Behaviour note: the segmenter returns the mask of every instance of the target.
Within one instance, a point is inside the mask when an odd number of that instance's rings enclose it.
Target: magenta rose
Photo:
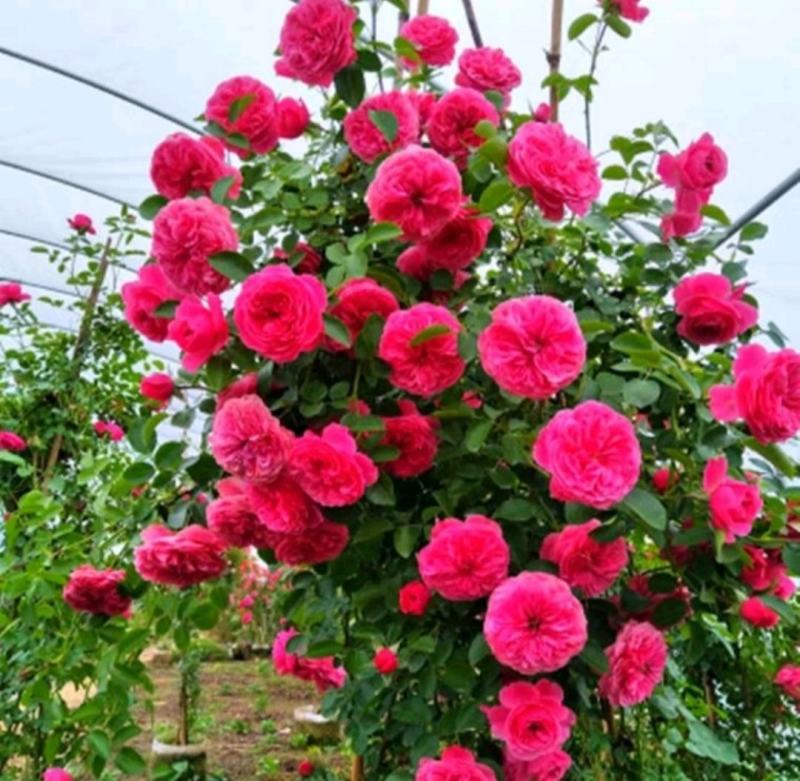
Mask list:
[[[27,448],[27,443],[25,439],[14,432],[6,430],[2,430],[0,433],[0,451],[21,452]]]
[[[140,382],[140,392],[143,397],[159,402],[162,405],[169,401],[175,390],[175,385],[173,380],[168,374],[156,372],[143,377]]]
[[[322,263],[322,259],[318,252],[308,244],[299,240],[294,246],[290,252],[288,252],[282,248],[276,248],[273,252],[273,258],[284,262],[291,267],[297,274],[314,274],[318,272]]]
[[[182,366],[186,371],[194,373],[214,355],[224,349],[228,341],[229,335],[228,326],[219,296],[208,293],[206,307],[198,297],[186,296],[177,307],[174,318],[168,325],[168,338],[176,343],[182,351]]]
[[[248,485],[247,492],[250,505],[263,525],[271,532],[282,534],[298,534],[317,528],[323,521],[323,517],[319,509],[310,498],[286,472],[282,472],[278,477],[267,483],[255,483]]]
[[[405,147],[417,141],[420,133],[418,112],[409,98],[403,92],[394,91],[366,98],[357,108],[350,111],[345,118],[343,125],[345,139],[353,153],[365,162],[371,163],[382,156]],[[391,113],[395,119],[397,129],[393,141],[389,142],[373,119],[372,115],[374,111]]]
[[[88,234],[92,235],[96,234],[91,217],[82,213],[77,213],[72,217],[67,220],[69,226],[80,235]]]
[[[422,14],[414,17],[404,23],[400,30],[400,36],[410,42],[419,56],[420,61],[428,66],[439,67],[449,65],[455,57],[455,48],[459,38],[458,34],[446,19],[432,14]],[[405,68],[414,69],[419,64],[405,56],[401,61]]]
[[[168,326],[171,318],[158,316],[154,313],[161,305],[169,301],[177,301],[183,296],[167,278],[159,265],[143,265],[139,270],[137,280],[123,284],[120,292],[124,303],[124,317],[131,326],[135,330],[154,342],[163,342],[167,337]]]
[[[481,255],[485,248],[488,236],[493,224],[491,218],[479,215],[473,206],[465,204],[456,216],[431,238],[407,250],[403,254],[418,249],[424,253],[427,266],[433,271],[441,269],[447,270],[454,274],[467,267]],[[398,268],[402,265],[398,258]]]
[[[482,92],[493,91],[501,93],[504,99],[504,106],[507,107],[510,102],[510,92],[520,85],[522,80],[521,72],[501,48],[480,47],[464,50],[458,59],[458,72],[455,78],[455,83],[462,87],[471,88]]]
[[[210,502],[206,509],[206,519],[208,527],[214,532],[229,546],[246,548],[252,545],[261,548],[268,547],[267,529],[253,508],[247,490],[247,484],[237,478],[225,478],[217,484],[218,498]]]
[[[401,415],[382,418],[385,428],[385,433],[380,445],[396,448],[400,452],[397,457],[382,464],[381,469],[398,478],[410,478],[422,474],[432,467],[438,450],[438,440],[436,432],[439,426],[438,420],[430,416],[420,414],[415,404],[408,400],[401,400],[397,402]]]
[[[376,315],[384,320],[400,307],[394,294],[370,278],[365,277],[347,280],[336,292],[336,301],[328,312],[343,322],[347,329],[353,345],[370,316]],[[344,345],[329,338],[325,338],[325,347],[333,352],[347,349]]]
[[[756,519],[760,514],[762,507],[762,499],[757,485],[736,480],[728,476],[728,465],[725,457],[721,456],[707,461],[703,475],[703,489],[708,495],[712,527],[724,533],[725,541],[732,544],[736,537],[741,537],[749,534]]]
[[[640,703],[649,698],[661,680],[667,661],[667,646],[663,636],[655,627],[646,622],[629,621],[622,629],[612,645],[607,648],[605,653],[608,660],[608,669],[600,679],[598,686],[599,695],[617,707],[629,707]]]
[[[31,296],[24,292],[19,283],[2,283],[0,286],[0,307],[10,304],[17,304],[30,300]]]
[[[728,163],[724,151],[715,144],[712,134],[704,133],[700,139],[692,143],[676,156],[663,152],[659,159],[658,172],[665,185],[681,190],[698,191],[705,194],[726,178]]]
[[[323,519],[319,524],[297,533],[269,533],[269,545],[273,548],[276,559],[287,566],[314,565],[334,560],[342,553],[349,540],[349,529],[344,525]]]
[[[74,781],[72,775],[64,769],[62,768],[51,767],[44,771],[42,778],[42,781]]]
[[[781,687],[786,694],[791,698],[800,702],[800,666],[792,664],[784,664],[778,671],[773,679],[775,684]]]
[[[771,629],[778,625],[780,621],[780,615],[766,604],[760,597],[750,596],[741,603],[739,610],[741,618],[753,626],[760,629]]]
[[[303,100],[286,97],[278,101],[277,106],[278,133],[280,138],[287,139],[294,139],[300,137],[306,130],[310,122],[310,114]]]
[[[324,657],[309,659],[287,651],[287,646],[290,640],[297,635],[297,631],[293,629],[286,629],[279,632],[273,641],[272,654],[273,664],[277,673],[284,676],[289,675],[314,683],[320,692],[324,692],[332,688],[339,688],[343,686],[346,680],[346,673],[344,669],[335,665],[333,657]]]
[[[424,615],[426,611],[432,595],[430,589],[420,580],[408,582],[399,589],[398,596],[398,604],[400,612],[404,614],[418,617]]]
[[[489,766],[477,762],[472,752],[467,749],[457,746],[451,746],[443,749],[440,760],[424,757],[420,761],[413,781],[497,781],[495,773]]]
[[[432,146],[443,155],[454,160],[460,168],[464,168],[471,151],[484,143],[485,139],[474,132],[478,122],[487,121],[496,128],[501,120],[494,105],[477,90],[460,87],[447,93],[439,99],[433,108],[426,126],[426,130]]]
[[[572,758],[561,749],[541,755],[531,761],[522,761],[514,759],[505,751],[503,768],[505,776],[505,781],[561,781],[566,775],[572,764]]]
[[[125,615],[129,613],[132,602],[131,598],[124,594],[120,588],[126,577],[125,570],[98,570],[87,564],[72,571],[63,591],[63,599],[73,610],[107,616]]]

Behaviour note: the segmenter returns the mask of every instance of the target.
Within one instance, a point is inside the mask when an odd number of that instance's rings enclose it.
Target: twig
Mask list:
[[[591,130],[590,111],[592,84],[602,46],[602,41],[608,26],[605,22],[601,22],[596,37],[594,46],[592,50],[589,74],[590,79],[587,88],[587,93],[584,97],[584,115],[585,121],[586,143],[587,147],[591,150]]]
[[[483,42],[482,37],[472,2],[472,0],[462,0],[464,9],[471,32],[474,43],[476,47],[483,47]]]
[[[399,88],[401,82],[403,66],[402,65],[402,58],[400,54],[395,55],[395,76],[394,85],[396,89]],[[400,10],[398,13],[398,22],[397,33],[399,37],[404,24],[410,19],[409,12]]]
[[[546,57],[550,70],[550,77],[556,76],[559,72],[561,57],[561,47],[563,20],[564,0],[553,0],[551,20],[551,32],[550,49],[546,53]],[[553,122],[558,122],[559,97],[558,88],[555,83],[551,83],[550,90],[550,96],[551,118]]]
[[[418,0],[417,12],[417,16],[425,15],[429,13],[429,0]]]

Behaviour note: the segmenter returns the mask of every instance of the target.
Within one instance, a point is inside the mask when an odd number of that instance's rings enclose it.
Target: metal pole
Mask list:
[[[471,32],[474,43],[476,47],[482,47],[483,45],[482,37],[472,2],[472,0],[462,0],[464,9]]]
[[[38,59],[4,47],[0,47],[0,53],[13,58],[44,69],[85,85],[124,101],[192,132],[198,134],[202,132],[198,128],[168,113],[108,86],[65,69]]]

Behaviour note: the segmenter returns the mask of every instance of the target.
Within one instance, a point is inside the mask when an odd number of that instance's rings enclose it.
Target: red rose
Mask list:
[[[341,320],[347,328],[352,345],[354,344],[365,324],[373,314],[384,320],[400,307],[397,300],[391,292],[370,278],[355,278],[347,281],[337,290],[335,303],[330,309],[330,314]],[[325,338],[325,345],[329,350],[338,351],[347,349],[344,345],[329,338]]]
[[[426,129],[432,145],[438,152],[454,160],[462,169],[465,165],[470,152],[484,143],[485,139],[475,133],[475,126],[483,120],[497,128],[500,118],[493,104],[478,91],[466,88],[456,88],[439,99],[433,108]]]
[[[139,268],[138,279],[124,284],[121,289],[121,294],[124,304],[124,317],[135,330],[155,342],[162,342],[166,339],[170,318],[155,315],[155,310],[168,301],[176,301],[181,298],[181,294],[169,281],[160,266],[151,264]]]
[[[455,48],[459,38],[458,34],[446,19],[430,14],[424,14],[415,17],[404,23],[400,31],[400,36],[410,42],[419,56],[420,61],[427,65],[436,67],[450,65],[455,55]],[[419,64],[410,58],[403,57],[401,61],[406,68],[413,69]]]
[[[365,162],[371,163],[381,156],[405,147],[417,141],[420,135],[419,116],[417,109],[405,93],[394,91],[368,98],[348,113],[343,124],[345,140],[355,155]],[[396,128],[394,138],[390,141],[384,136],[383,132],[373,120],[372,115],[375,111],[391,113],[395,120]]]
[[[521,84],[522,78],[521,73],[517,67],[500,48],[482,47],[463,51],[458,60],[459,71],[454,81],[460,86],[475,89],[481,92],[495,91],[503,94],[505,107],[510,103],[510,94],[512,90]]]
[[[426,585],[421,580],[416,580],[405,584],[399,591],[398,598],[400,612],[406,615],[421,616],[425,613],[432,594]]]
[[[229,336],[228,326],[219,296],[209,293],[207,297],[208,307],[204,306],[201,300],[194,296],[188,296],[182,300],[176,310],[174,319],[168,325],[168,337],[183,350],[182,365],[186,371],[194,373],[212,357],[226,346]]]
[[[437,435],[438,421],[433,417],[421,415],[414,403],[408,400],[399,400],[398,405],[402,414],[398,416],[383,418],[386,433],[381,441],[381,445],[398,448],[399,454],[396,459],[382,463],[382,468],[394,477],[407,478],[417,476],[431,468],[434,462],[438,447]]]
[[[0,307],[10,304],[15,304],[24,302],[30,300],[31,296],[24,292],[18,283],[4,283],[0,285]]]
[[[132,600],[118,589],[125,579],[126,575],[124,570],[98,570],[89,565],[83,565],[72,571],[63,591],[63,599],[74,610],[88,613],[111,616],[128,614]]]
[[[373,662],[376,670],[383,675],[390,675],[398,669],[398,660],[396,654],[390,648],[382,647],[376,653]]]
[[[307,777],[313,774],[315,768],[313,764],[308,760],[303,760],[297,765],[297,770],[298,774],[302,777]]]
[[[69,226],[81,235],[88,234],[96,234],[91,217],[85,214],[78,213],[67,220]]]
[[[174,382],[168,374],[155,372],[142,378],[140,384],[140,393],[145,397],[164,404],[171,398],[174,392],[175,388]]]

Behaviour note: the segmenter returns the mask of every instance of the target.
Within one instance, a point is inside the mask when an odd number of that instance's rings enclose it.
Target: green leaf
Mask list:
[[[622,38],[626,38],[630,37],[632,31],[630,26],[615,14],[611,14],[605,17],[609,28]]]
[[[796,620],[795,612],[791,606],[779,598],[768,594],[761,594],[757,597],[762,600],[764,604],[775,612],[788,624],[794,624]]]
[[[782,558],[784,563],[792,576],[800,577],[800,545],[787,545],[782,552]]]
[[[364,415],[349,413],[342,417],[341,423],[346,426],[352,431],[356,433],[369,432],[385,432],[385,425],[381,417],[373,415]]]
[[[129,775],[140,775],[144,774],[147,768],[147,764],[145,760],[138,751],[128,746],[121,748],[114,761],[118,769]]]
[[[714,220],[722,225],[729,226],[731,223],[730,219],[726,213],[719,207],[712,204],[707,204],[701,208],[701,212],[704,216]]]
[[[244,256],[239,253],[226,251],[210,256],[209,261],[210,265],[221,274],[235,282],[239,282],[245,279],[255,271],[250,261]]]
[[[504,501],[497,509],[494,514],[497,519],[511,521],[526,521],[532,519],[536,512],[536,508],[534,504],[527,500],[519,498],[512,498]]]
[[[417,347],[434,338],[447,334],[451,334],[452,330],[450,326],[443,324],[435,324],[430,326],[429,326],[418,333],[411,339],[410,344],[411,347]]]
[[[399,127],[397,118],[392,111],[384,110],[369,110],[368,114],[373,125],[380,131],[387,143],[391,145],[397,138]]]
[[[482,448],[493,425],[493,421],[485,419],[473,423],[467,430],[463,441],[465,449],[471,453],[478,453]]]
[[[155,431],[159,423],[168,416],[164,414],[160,414],[136,419],[130,426],[127,433],[127,438],[132,447],[137,451],[144,454],[150,454],[155,447],[157,440]]]
[[[476,666],[489,654],[489,648],[484,636],[483,633],[479,633],[473,640],[468,650],[468,660],[471,665]]]
[[[623,399],[625,403],[640,409],[651,405],[657,401],[660,395],[660,385],[653,380],[635,379],[627,382],[623,389]]]
[[[379,506],[394,506],[395,502],[395,498],[393,482],[389,476],[385,474],[381,474],[378,481],[367,490],[367,498],[370,502]]]
[[[617,165],[610,165],[603,170],[601,175],[603,179],[612,180],[624,180],[628,178],[628,172],[623,166]]]
[[[637,486],[619,505],[640,519],[653,529],[660,531],[666,530],[667,520],[667,513],[663,504],[651,493]]]
[[[197,628],[206,631],[212,629],[217,623],[219,619],[219,611],[215,605],[210,601],[206,601],[195,605],[189,613],[189,618]]]
[[[740,761],[736,746],[732,743],[724,741],[717,737],[715,733],[701,722],[692,720],[688,722],[689,732],[689,737],[686,743],[686,747],[689,751],[697,756],[708,758],[720,764],[727,765],[737,765]]]
[[[346,325],[338,318],[327,313],[323,315],[324,325],[324,331],[327,336],[334,341],[348,348],[352,345],[349,332]]]
[[[92,730],[88,735],[88,742],[94,751],[105,760],[109,758],[111,751],[111,741],[108,735],[104,732],[100,730]]]
[[[394,532],[393,539],[394,548],[401,557],[406,559],[410,557],[415,548],[416,542],[421,532],[421,527],[410,525],[397,527]]]
[[[642,332],[632,331],[628,331],[615,338],[611,343],[611,347],[615,350],[627,354],[648,353],[653,351],[655,346],[651,338]]]
[[[248,93],[239,97],[230,104],[228,112],[228,119],[230,123],[236,122],[248,106],[249,106],[256,100],[256,95],[252,93]]]
[[[210,193],[211,199],[214,203],[223,204],[229,196],[229,190],[236,180],[236,177],[232,175],[227,175],[217,180],[212,187]]]
[[[379,55],[371,50],[363,49],[358,50],[357,59],[358,66],[363,70],[369,72],[379,72],[383,66]]]
[[[744,226],[741,231],[740,236],[741,241],[747,242],[764,238],[767,234],[768,230],[767,226],[758,222],[751,222]]]
[[[569,26],[567,34],[568,40],[572,41],[579,37],[584,31],[599,21],[597,16],[591,13],[587,13],[575,19]]]
[[[155,455],[155,463],[158,469],[177,471],[181,464],[183,457],[184,443],[177,441],[171,441],[165,443],[158,448]]]
[[[323,640],[310,644],[305,654],[307,658],[319,658],[331,656],[335,656],[342,653],[344,649],[341,643],[335,640]]]
[[[608,660],[601,646],[594,640],[590,640],[584,647],[579,656],[588,666],[598,673],[605,673],[609,668]]]
[[[179,303],[177,300],[170,300],[162,303],[152,312],[157,317],[172,319],[175,316],[176,310]]]
[[[659,628],[667,628],[673,626],[686,616],[687,608],[685,601],[678,598],[668,598],[657,605],[652,615],[652,623]]]
[[[488,140],[498,134],[498,129],[495,124],[487,120],[482,120],[477,123],[474,129],[475,134],[480,137]]]
[[[364,97],[366,88],[363,72],[357,65],[351,65],[337,72],[334,80],[336,92],[340,99],[346,104],[352,108],[356,107],[360,104]]]
[[[420,56],[413,44],[408,39],[401,37],[397,37],[394,41],[394,49],[397,54],[415,63],[421,62]]]
[[[402,235],[402,231],[395,223],[384,222],[372,225],[367,231],[365,235],[365,243],[371,245],[375,245],[396,239]]]
[[[508,180],[502,178],[494,181],[484,190],[480,197],[478,205],[480,211],[484,213],[493,212],[509,201],[513,197],[515,190]]]
[[[145,484],[152,478],[155,473],[155,469],[150,463],[142,461],[130,465],[123,473],[122,477],[128,483],[134,486]]]
[[[198,484],[205,484],[218,477],[221,471],[213,457],[207,453],[201,453],[194,461],[186,466],[186,473]]]
[[[168,199],[160,195],[156,194],[144,199],[139,205],[138,210],[141,217],[146,220],[153,220],[160,210],[168,203]]]

